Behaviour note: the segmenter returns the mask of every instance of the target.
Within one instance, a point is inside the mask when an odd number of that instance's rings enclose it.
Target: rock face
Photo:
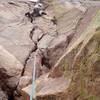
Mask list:
[[[99,47],[99,20],[94,21],[90,24],[91,21],[96,14],[96,13],[99,8],[99,6],[92,7],[87,5],[84,3],[75,2],[73,3],[67,2],[63,0],[44,0],[43,2],[46,8],[45,11],[48,14],[45,16],[37,17],[32,23],[29,18],[24,15],[28,12],[32,13],[35,4],[30,1],[26,0],[4,0],[0,2],[0,100],[14,100],[15,98],[19,100],[21,99],[20,97],[21,89],[27,86],[31,83],[32,79],[32,75],[34,64],[36,67],[36,78],[41,77],[37,81],[37,100],[66,100],[67,97],[68,100],[72,100],[77,97],[81,100],[83,99],[81,95],[86,95],[87,100],[87,95],[86,93],[90,91],[89,98],[93,93],[93,98],[98,97],[99,93],[98,91],[93,92],[91,91],[96,90],[96,84],[99,89],[99,80],[98,82],[99,77],[97,77],[99,74],[99,69],[98,71],[99,63],[98,56],[100,51],[98,45]],[[81,82],[80,78],[81,74],[77,72],[81,70],[81,66],[77,67],[79,64],[84,66],[83,62],[85,62],[85,54],[87,55],[86,60],[89,56],[89,62],[87,62],[86,69],[83,66],[82,73],[84,70],[87,71],[88,76],[86,81],[92,83],[88,85],[86,83],[86,87],[90,87],[89,88],[88,91],[82,90],[80,95],[80,89],[76,89],[75,93],[70,88],[73,83],[76,87]],[[61,59],[65,62],[60,64],[60,68],[56,62],[60,62],[59,58],[66,52],[67,47],[67,55],[65,55],[66,59]],[[67,70],[69,77],[64,76],[63,78],[60,73],[61,70],[63,70],[65,76]],[[48,76],[48,78],[45,74],[55,65],[55,66]],[[22,93],[26,96],[30,96],[29,95],[26,90]],[[73,77],[76,82],[75,85],[72,79]],[[51,19],[55,18],[56,24]],[[92,84],[94,85],[93,90],[91,90]],[[99,19],[100,14],[95,17]],[[67,69],[64,65],[69,66]],[[70,96],[69,91],[72,91],[71,94]],[[86,31],[86,29],[89,24],[89,27]],[[29,89],[31,85],[30,86],[25,89]],[[57,71],[59,67],[60,71]],[[40,75],[44,74],[44,77]],[[84,74],[82,76],[84,80]],[[95,37],[92,39],[93,35]],[[81,47],[81,42],[83,44]],[[95,57],[95,60],[92,59]],[[60,76],[60,78],[56,76]],[[90,77],[94,77],[91,79]],[[92,80],[93,83],[90,82]],[[93,72],[93,74],[90,73]],[[24,100],[27,98],[23,99]]]
[[[38,79],[36,82],[37,85],[36,90],[36,98],[39,100],[84,100],[99,100],[100,96],[99,94],[100,90],[99,85],[100,85],[99,68],[99,52],[100,54],[99,46],[100,24],[100,10],[99,12],[100,7],[99,6],[93,7],[95,8],[86,6],[87,10],[84,14],[84,15],[78,23],[75,28],[74,35],[74,36],[70,38],[70,34],[67,38],[67,46],[63,46],[68,49],[65,50],[64,48],[63,53],[65,55],[60,56],[58,55],[60,54],[53,51],[53,53],[52,50],[59,51],[59,47],[55,49],[54,48],[54,47],[50,49],[49,53],[52,52],[52,54],[49,55],[52,59],[49,60],[52,62],[51,65],[53,64],[54,65],[55,64],[55,67],[52,69],[49,75],[47,78],[43,77],[40,78],[43,80],[38,83]],[[66,10],[71,9],[64,15],[67,17],[61,17],[61,23],[63,23],[64,24],[59,24],[60,19],[58,19],[58,24],[57,29],[59,30],[58,33],[58,34],[62,32],[67,32],[66,28],[62,28],[65,26],[66,26],[68,30],[67,23],[68,22],[67,18],[72,14],[71,17],[75,12],[76,11],[80,9],[77,9],[77,10],[71,6]],[[63,87],[66,87],[58,90],[55,90],[60,87],[61,84],[63,84],[63,82],[62,80],[60,85],[59,79],[63,80],[63,77],[58,77],[57,70],[62,70],[65,79],[64,81],[66,86]],[[24,100],[27,96],[29,98],[31,87],[30,85],[22,90],[23,97],[25,97]],[[59,18],[60,13],[64,12],[61,10],[60,12],[57,8],[55,9],[59,11],[56,11],[56,18]],[[63,4],[56,3],[58,4],[54,6],[57,6],[62,9],[63,9],[64,6],[60,6]],[[61,40],[62,39],[56,38],[55,42],[56,44],[57,39]],[[53,80],[57,80],[58,82],[53,81],[51,84],[52,79]],[[57,87],[52,84],[59,84]],[[57,60],[56,56],[61,59]],[[58,62],[56,64],[53,61],[56,61]],[[55,53],[55,57],[52,55]],[[71,32],[72,31],[69,31],[69,35]],[[72,24],[71,29],[73,25],[74,24]],[[63,38],[62,40],[64,40],[64,36]],[[68,7],[67,5],[66,9]],[[69,23],[71,21],[70,19]],[[71,13],[69,12],[72,11]],[[59,45],[62,46],[64,45]],[[68,82],[69,84],[66,83]],[[63,21],[64,19],[64,23]],[[66,24],[65,22],[66,20]],[[70,78],[70,82],[69,80]]]
[[[99,100],[100,96],[99,94],[100,90],[100,83],[99,79],[100,79],[99,75],[100,71],[99,70],[98,71],[99,67],[98,65],[100,61],[99,57],[100,51],[99,49],[100,45],[99,47],[100,40],[99,42],[97,38],[94,37],[99,37],[100,33],[100,30],[97,31],[96,29],[99,27],[100,27],[100,11],[98,11],[98,12],[95,16],[87,29],[84,34],[86,34],[86,35],[83,41],[80,42],[82,43],[79,47],[77,46],[74,51],[73,49],[70,53],[71,55],[73,52],[74,56],[73,54],[74,57],[72,67],[73,80],[69,88],[69,91],[73,91],[68,95],[68,98],[70,98],[70,100],[74,100],[72,99],[76,98],[80,100],[85,100],[83,99],[89,100],[94,99]]]
[[[72,80],[68,89],[67,90],[66,94],[66,99],[61,99],[64,100],[99,100],[100,96],[99,91],[100,93],[100,79],[99,72],[100,74],[99,67],[100,58],[99,60],[100,50],[99,51],[100,46],[99,45],[100,41],[98,40],[100,33],[100,28],[99,30],[100,24],[100,10],[97,10],[90,23],[88,24],[87,29],[80,34],[76,35],[72,40],[72,44],[71,42],[66,51],[66,52],[57,63],[50,76],[52,77],[52,74],[54,74],[57,68],[57,67],[61,69],[59,70],[62,70],[65,76],[66,77],[67,77],[71,76],[73,80]],[[84,17],[86,18],[81,21],[83,23],[88,17]],[[74,39],[77,38],[77,40]],[[80,24],[79,27],[81,26]],[[54,100],[56,100],[55,98]]]
[[[30,38],[29,39],[29,34],[32,29],[32,24],[25,19],[24,14],[27,10],[28,12],[28,5],[24,3],[20,3],[16,1],[17,2],[12,1],[8,0],[10,1],[0,1],[0,72],[4,74],[5,74],[5,78],[5,81],[3,81],[4,79],[2,79],[3,77],[4,78],[3,75],[2,75],[1,79],[1,83],[6,85],[0,87],[5,91],[6,91],[9,96],[8,90],[7,92],[6,90],[10,89],[9,90],[9,92],[15,89],[19,81],[22,71],[24,67],[25,61],[28,56],[30,52],[34,47],[34,45]],[[4,83],[2,82],[6,82]]]

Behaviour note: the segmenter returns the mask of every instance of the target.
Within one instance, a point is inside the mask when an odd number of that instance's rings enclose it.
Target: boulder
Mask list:
[[[36,99],[41,100],[39,99],[46,100],[52,100],[50,99],[54,100],[58,98],[58,99],[62,99],[64,95],[64,93],[69,86],[69,85],[71,81],[71,79],[67,79],[63,77],[57,78],[48,78],[48,74],[46,74],[42,76],[36,81],[36,95],[35,95],[33,93],[33,97],[35,100],[35,96],[36,96]],[[31,91],[32,87],[31,89],[32,86],[30,85],[27,87],[22,89],[22,93],[23,99],[21,100],[27,100],[29,98]]]
[[[98,15],[95,17],[98,19],[91,22],[92,19],[100,8],[99,6],[95,7],[92,5],[77,2],[68,2],[64,0],[42,0],[46,7],[45,11],[47,14],[46,16],[38,17],[31,23],[29,17],[25,17],[25,13],[33,11],[34,6],[32,2],[28,0],[4,0],[0,2],[0,86],[1,96],[3,93],[5,98],[5,95],[7,99],[12,99],[13,95],[17,94],[19,96],[16,92],[20,93],[21,89],[29,85],[32,81],[32,76],[34,63],[36,67],[37,77],[40,77],[37,81],[37,98],[45,100],[50,99],[54,100],[59,98],[62,100],[66,100],[67,97],[70,100],[74,98],[81,98],[81,94],[85,91],[86,96],[87,90],[90,92],[89,96],[93,95],[98,96],[99,92],[96,85],[97,85],[99,89],[99,72],[98,68],[99,64],[98,56],[99,52],[99,48],[97,48],[99,45],[99,35],[98,31],[100,26],[99,25]],[[74,80],[75,78],[75,82],[76,88],[81,82],[81,78],[77,76],[81,76],[81,73],[77,73],[83,68],[79,65],[80,69],[77,69],[78,63],[77,65],[78,60],[80,65],[85,65],[81,62],[83,62],[89,58],[89,62],[86,66],[90,76],[92,75],[92,79],[87,75],[87,80],[90,84],[85,83],[87,87],[91,87],[88,89],[80,92],[80,88],[76,89],[75,87],[75,95],[72,88],[72,91],[70,85],[74,84],[72,77],[72,75]],[[51,69],[50,73],[47,78],[46,74],[54,65],[54,69]],[[29,96],[29,92],[22,90],[26,96]],[[90,80],[94,81],[93,90],[91,90],[92,86]],[[44,74],[42,81],[40,76],[40,75]],[[22,98],[16,97],[16,99],[20,100]],[[83,75],[84,81],[86,77]],[[62,76],[62,72],[65,76],[65,77]],[[93,92],[94,89],[98,91]],[[56,23],[52,22],[56,20]],[[65,74],[67,70],[67,75]],[[84,57],[87,56],[87,59]],[[67,89],[67,92],[64,91]],[[68,66],[67,68],[64,66]],[[70,78],[68,77],[66,76],[70,76]],[[78,81],[76,80],[78,77]],[[94,74],[90,73],[93,72]],[[92,59],[95,58],[95,60]]]

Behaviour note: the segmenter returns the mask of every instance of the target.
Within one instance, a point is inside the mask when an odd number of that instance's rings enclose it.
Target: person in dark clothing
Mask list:
[[[44,9],[43,4],[39,3],[35,5],[33,11],[32,15],[34,16],[32,17],[38,17],[43,15],[47,15],[46,14],[44,11]]]
[[[35,17],[39,17],[43,15],[47,15],[44,11],[44,9],[42,8],[44,8],[42,4],[40,3],[39,3],[35,4],[35,5],[32,13],[28,12],[24,15],[29,18],[31,21],[32,23],[33,21],[34,19],[35,21]]]
[[[36,17],[41,17],[42,16],[44,18],[52,21],[54,25],[57,25],[57,18],[56,20],[55,15],[53,18],[47,15],[47,14],[44,10],[44,7],[42,3],[35,3],[34,8],[32,13],[28,12],[24,15],[29,18],[32,24],[33,20],[35,20]],[[44,16],[42,15],[46,15],[47,16]]]

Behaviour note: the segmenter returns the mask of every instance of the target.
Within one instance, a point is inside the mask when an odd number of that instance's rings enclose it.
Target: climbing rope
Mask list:
[[[32,88],[30,96],[30,100],[33,100],[33,95],[35,99],[36,95],[36,90],[35,92],[36,87],[35,83],[36,71],[36,67],[35,62],[34,62],[33,69],[32,82],[32,86],[31,90]],[[36,58],[34,56],[34,61],[35,61]]]

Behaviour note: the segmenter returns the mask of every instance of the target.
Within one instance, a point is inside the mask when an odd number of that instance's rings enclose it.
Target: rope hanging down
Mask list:
[[[33,95],[35,99],[36,95],[36,90],[35,92],[36,87],[35,83],[36,71],[36,67],[35,62],[34,62],[33,69],[32,82],[32,86],[31,90],[32,88],[30,96],[30,100],[33,100]],[[35,61],[36,58],[34,56],[34,61]]]

